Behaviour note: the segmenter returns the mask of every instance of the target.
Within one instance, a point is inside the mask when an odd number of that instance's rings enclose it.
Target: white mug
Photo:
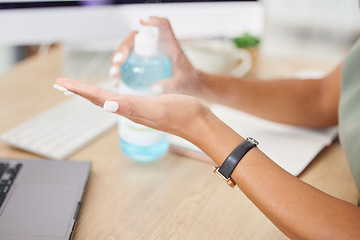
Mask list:
[[[231,41],[227,40],[203,40],[201,41],[196,41],[183,44],[183,49],[185,53],[194,67],[205,72],[214,73],[230,74],[236,76],[240,77],[245,75],[250,70],[252,63],[251,54],[244,49],[237,48]]]

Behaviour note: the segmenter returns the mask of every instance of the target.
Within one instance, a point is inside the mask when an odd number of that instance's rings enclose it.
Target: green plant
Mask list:
[[[245,33],[241,35],[241,36],[233,38],[233,41],[238,48],[245,48],[256,47],[260,44],[260,40],[259,38],[248,33]]]

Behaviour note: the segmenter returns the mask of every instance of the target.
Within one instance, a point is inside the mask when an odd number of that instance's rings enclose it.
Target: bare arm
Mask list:
[[[245,156],[234,170],[232,177],[239,187],[248,197],[283,233],[293,239],[360,239],[360,208],[344,201],[333,197],[307,184],[283,170],[257,148],[253,148]],[[58,79],[58,84],[88,99],[99,106],[103,106],[105,101],[109,100],[117,102],[119,107],[115,112],[139,123],[180,136],[190,141],[199,147],[212,158],[216,164],[221,165],[224,160],[235,147],[245,139],[235,132],[213,114],[209,109],[194,98],[188,96],[172,94],[163,95],[157,98],[146,98],[127,95],[120,95],[82,83],[67,79]],[[186,111],[178,111],[178,109],[186,109]]]
[[[153,25],[159,27],[163,50],[171,58],[173,65],[173,78],[157,84],[162,88],[164,93],[181,93],[198,97],[223,104],[255,115],[263,118],[279,122],[296,125],[310,127],[325,127],[337,124],[337,116],[340,88],[341,64],[327,76],[320,80],[316,79],[299,80],[297,79],[276,79],[269,81],[263,81],[256,79],[242,78],[238,78],[228,75],[221,75],[209,74],[196,70],[190,63],[181,48],[172,31],[169,21],[163,18],[151,17],[148,22],[141,21],[145,25]],[[113,64],[118,68],[126,59],[129,51],[133,45],[134,32],[121,44],[118,51],[123,57],[122,61]]]
[[[277,165],[256,147],[248,152],[235,169],[232,176],[238,186],[257,207],[285,234],[292,239],[360,239],[360,208],[344,201],[335,198],[311,186],[288,173]],[[226,126],[220,127],[223,123],[218,120],[208,120],[204,126],[203,130],[207,135],[207,139],[198,139],[193,141],[220,166],[227,156],[239,143],[243,141],[243,138],[232,132],[230,133],[220,129],[226,129]]]
[[[340,87],[341,65],[323,79],[295,80],[297,79],[285,80],[261,81],[254,79],[238,78],[222,75],[212,75],[197,71],[190,64],[178,45],[174,43],[166,46],[173,49],[172,59],[175,70],[173,78],[162,83],[165,93],[177,92],[200,97],[208,100],[218,102],[245,111],[264,118],[280,122],[310,127],[323,127],[336,124]],[[283,233],[293,239],[360,239],[360,208],[322,192],[286,172],[256,148],[249,151],[236,168],[232,176],[238,186],[249,198]],[[187,116],[191,118],[187,120],[183,113],[190,114],[190,111],[181,111],[181,120],[171,128],[162,126],[174,120],[163,120],[175,113],[165,111],[163,117],[155,117],[163,122],[159,125],[149,125],[176,134],[190,141],[199,147],[220,166],[228,155],[244,138],[228,127],[209,111],[203,109],[200,116]],[[184,102],[176,107],[166,100],[170,95],[164,95],[160,102],[152,103],[157,105],[166,103],[169,111],[183,108]],[[145,124],[154,124],[154,121],[142,120],[138,118],[136,120]],[[148,110],[150,101],[146,101],[141,104]],[[147,25],[157,25],[153,17]],[[167,21],[164,25],[169,32],[170,26]],[[164,23],[162,19],[155,19]],[[201,137],[206,134],[206,138]]]
[[[263,118],[284,123],[309,127],[325,127],[337,124],[338,118],[338,107],[340,87],[341,64],[336,69],[327,76],[321,79],[308,79],[304,80],[294,79],[280,79],[263,81],[258,79],[238,78],[226,75],[220,75],[208,74],[200,72],[199,83],[197,88],[189,90],[189,94],[193,95],[224,104]]]

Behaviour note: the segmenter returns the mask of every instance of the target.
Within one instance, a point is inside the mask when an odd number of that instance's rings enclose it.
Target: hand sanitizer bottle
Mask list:
[[[122,66],[120,73],[121,78],[120,89],[120,94],[131,94],[141,96],[151,96],[150,87],[156,82],[172,77],[172,69],[171,62],[169,58],[160,54],[158,48],[158,28],[150,26],[149,27],[143,27],[135,37],[134,44],[134,48],[127,60]],[[132,160],[144,162],[154,161],[162,156],[168,151],[169,143],[167,134],[163,132],[149,128],[131,121],[123,117],[119,117],[119,127],[120,145],[124,154]],[[156,111],[156,106],[154,106],[154,111]]]

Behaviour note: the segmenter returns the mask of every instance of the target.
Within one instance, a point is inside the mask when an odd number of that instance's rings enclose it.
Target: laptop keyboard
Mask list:
[[[6,197],[6,196],[10,189],[16,177],[22,166],[22,164],[20,163],[13,164],[7,163],[0,163],[0,208],[4,201]]]

